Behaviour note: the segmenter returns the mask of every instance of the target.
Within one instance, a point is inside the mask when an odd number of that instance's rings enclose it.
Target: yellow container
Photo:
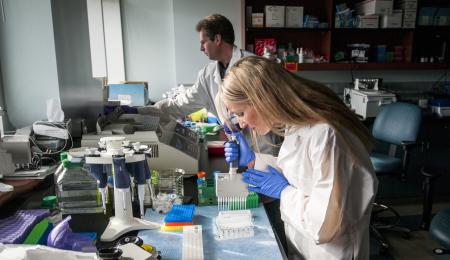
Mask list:
[[[199,121],[205,122],[207,119],[207,112],[205,108],[191,114],[190,115],[191,120],[197,122],[201,122]]]

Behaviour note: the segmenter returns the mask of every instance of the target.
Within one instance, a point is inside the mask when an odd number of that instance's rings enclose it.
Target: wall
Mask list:
[[[5,21],[0,20],[0,66],[2,70],[2,82],[5,98],[6,107],[10,120],[14,127],[22,127],[35,121],[46,118],[46,100],[50,98],[59,97],[59,93],[57,77],[55,48],[53,35],[52,16],[50,5],[50,0],[3,0],[5,16]]]
[[[173,7],[172,0],[126,0],[121,2],[122,18],[122,24],[124,44],[126,79],[130,81],[148,81],[149,85],[149,97],[152,99],[160,99],[163,93],[171,88],[176,86],[175,65],[174,39],[173,20]]]
[[[122,9],[122,20],[125,58],[126,78],[131,81],[144,80],[149,82],[149,97],[154,101],[162,99],[162,94],[179,84],[191,84],[195,82],[199,70],[209,62],[206,56],[200,52],[199,39],[195,26],[200,19],[212,13],[221,13],[231,20],[235,29],[236,45],[241,46],[241,35],[240,30],[241,26],[240,15],[240,0],[230,0],[226,1],[218,0],[126,0],[121,1]]]
[[[200,51],[199,35],[195,29],[197,22],[204,17],[211,14],[216,13],[224,15],[232,22],[235,33],[235,45],[241,46],[241,25],[240,0],[174,0],[173,8],[174,18],[175,46],[176,68],[176,79],[178,84],[183,83],[194,83],[199,70],[209,62],[207,57]]]

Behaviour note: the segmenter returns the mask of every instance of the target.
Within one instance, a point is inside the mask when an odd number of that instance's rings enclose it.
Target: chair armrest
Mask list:
[[[413,147],[417,145],[417,142],[415,141],[409,141],[403,140],[402,142],[401,140],[401,144],[403,148],[404,149],[408,149]]]
[[[419,144],[415,141],[411,141],[403,140],[402,142],[401,140],[401,145],[404,152],[403,154],[402,167],[402,172],[401,177],[402,181],[406,181],[406,169],[409,162],[410,153],[411,149],[418,145]]]
[[[436,166],[429,165],[425,165],[421,167],[421,174],[426,178],[435,178],[444,175],[446,171],[444,168]]]

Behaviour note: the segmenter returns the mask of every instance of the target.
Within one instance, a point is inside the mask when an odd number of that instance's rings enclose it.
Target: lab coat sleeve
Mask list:
[[[352,166],[348,165],[345,154],[336,143],[336,137],[334,131],[329,130],[317,135],[313,135],[309,141],[308,148],[310,163],[313,172],[312,183],[307,184],[303,183],[300,177],[298,185],[290,185],[282,192],[280,208],[283,218],[287,218],[290,224],[300,232],[310,237],[318,244],[329,242],[339,231],[343,224],[343,216],[346,205],[347,192],[350,175],[349,171]],[[312,185],[308,197],[304,192],[302,185]]]
[[[255,153],[255,162],[254,169],[262,171],[267,171],[267,166],[270,165],[276,168],[277,162],[277,157],[271,156],[273,155],[259,153]]]
[[[199,73],[195,84],[191,87],[187,88],[184,92],[177,95],[176,97],[164,99],[155,103],[154,108],[158,110],[163,114],[167,115],[171,115],[176,118],[180,118],[206,107],[210,107],[209,100],[209,95],[207,91],[207,80],[205,76],[206,72],[206,66]]]

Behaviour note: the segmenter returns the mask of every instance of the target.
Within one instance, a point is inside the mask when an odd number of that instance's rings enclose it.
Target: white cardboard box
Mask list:
[[[393,9],[393,0],[367,0],[355,4],[356,13],[360,15],[389,14],[391,14]]]
[[[357,16],[357,20],[356,18],[358,28],[379,28],[379,15],[367,15],[365,16]]]
[[[401,27],[406,28],[415,28],[416,21],[414,20],[403,20],[403,26]]]
[[[266,27],[284,27],[285,25],[285,6],[265,6],[265,17]]]
[[[399,10],[393,10],[392,14],[390,15],[383,15],[381,16],[380,27],[383,28],[401,28],[402,26],[402,15],[403,11],[401,9]]]
[[[404,18],[402,19],[407,20],[415,20],[416,18],[417,12],[415,11],[405,11],[404,14]]]
[[[286,14],[285,21],[286,27],[291,28],[302,28],[303,26],[303,14],[304,8],[301,6],[286,6],[286,11],[285,9]]]
[[[264,27],[264,13],[252,13],[252,27],[255,27],[260,28]]]
[[[417,9],[417,0],[404,0],[402,1],[397,1],[395,5],[397,8],[408,9]]]

